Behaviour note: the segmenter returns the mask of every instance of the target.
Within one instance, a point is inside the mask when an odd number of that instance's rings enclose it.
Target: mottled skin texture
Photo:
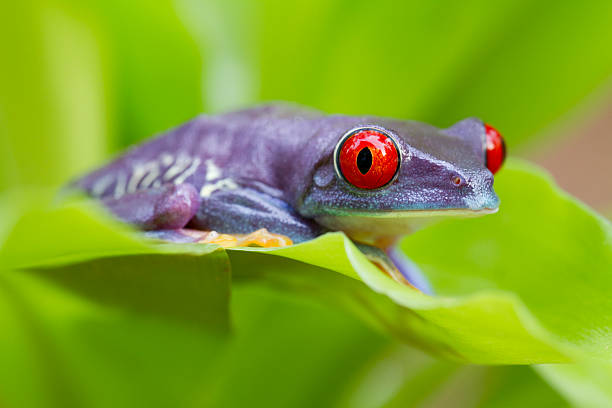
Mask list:
[[[360,243],[392,242],[396,236],[410,232],[437,215],[468,215],[495,211],[499,201],[492,189],[493,177],[484,164],[484,125],[479,119],[467,119],[445,130],[417,122],[367,116],[325,115],[319,112],[292,105],[268,105],[247,110],[214,116],[201,116],[152,140],[131,149],[107,165],[76,181],[75,186],[98,198],[119,217],[143,229],[157,231],[174,230],[185,227],[229,233],[248,233],[261,228],[288,236],[295,242],[311,239],[328,230],[342,230]],[[334,148],[344,133],[358,126],[382,127],[394,135],[401,151],[402,159],[398,176],[390,185],[378,190],[362,190],[350,185],[335,172],[333,154]],[[458,175],[463,182],[458,186],[452,182]]]

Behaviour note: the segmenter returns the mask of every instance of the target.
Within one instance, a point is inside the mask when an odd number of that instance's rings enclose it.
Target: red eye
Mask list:
[[[374,189],[384,186],[392,180],[398,169],[400,164],[398,149],[393,139],[378,129],[362,128],[352,132],[341,141],[337,149],[336,158],[337,167],[346,181],[359,188],[366,189]]]
[[[500,133],[496,129],[485,123],[486,135],[486,164],[488,169],[494,174],[500,169],[505,159],[506,153],[506,149],[504,140]]]

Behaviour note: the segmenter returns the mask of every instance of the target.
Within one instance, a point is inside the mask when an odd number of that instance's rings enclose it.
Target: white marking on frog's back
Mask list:
[[[174,177],[173,184],[182,184],[187,178],[195,173],[201,164],[201,160],[182,153],[177,157],[164,151],[160,156],[153,160],[133,164],[131,170],[127,174],[122,171],[117,173],[112,173],[104,176],[95,182],[92,188],[92,195],[98,197],[102,196],[113,183],[116,182],[114,189],[113,196],[117,199],[123,196],[127,193],[132,193],[150,188],[159,188],[166,182],[170,182]],[[163,168],[170,166],[163,175],[162,176]]]
[[[175,161],[175,157],[171,154],[166,152],[163,152],[160,156],[160,160],[162,165],[165,167],[169,167]]]
[[[110,173],[105,175],[96,181],[92,186],[91,193],[94,197],[98,197],[102,196],[107,189],[115,180],[115,174]]]
[[[205,179],[207,183],[203,185],[200,191],[200,196],[204,198],[210,197],[215,191],[222,190],[230,190],[238,188],[238,185],[230,178],[219,179],[223,176],[221,169],[215,164],[213,160],[209,159],[205,161],[206,169],[206,174]]]
[[[164,181],[169,181],[175,177],[179,175],[189,168],[193,163],[193,158],[183,153],[179,153],[175,160],[173,165],[169,168],[168,168],[163,177]]]
[[[200,158],[195,158],[187,169],[174,180],[174,184],[179,185],[177,184],[182,184],[187,178],[196,172],[201,162]]]
[[[238,185],[230,178],[226,178],[217,181],[213,183],[206,184],[201,188],[200,192],[200,196],[204,198],[210,197],[215,191],[222,190],[230,190],[237,189]]]
[[[133,165],[132,170],[132,175],[127,186],[127,193],[133,193],[139,189],[143,189],[148,187],[159,175],[159,164],[156,160],[143,163],[138,163]]]
[[[115,188],[114,197],[115,198],[117,199],[121,197],[125,194],[127,179],[126,175],[122,172],[118,172],[120,173],[117,176],[117,180]]]
[[[151,186],[154,182],[154,181],[158,181],[158,177],[160,176],[160,170],[159,163],[155,162],[154,161],[150,168],[148,173],[142,180],[139,186],[139,189],[145,189]]]
[[[213,160],[209,159],[205,161],[206,169],[206,181],[210,181],[215,180],[221,177],[222,176],[221,169],[215,164]]]

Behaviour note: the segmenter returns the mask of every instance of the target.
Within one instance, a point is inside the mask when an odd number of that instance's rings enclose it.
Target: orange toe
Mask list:
[[[226,248],[233,247],[239,247],[254,246],[267,248],[288,246],[293,243],[289,237],[279,234],[270,233],[267,229],[263,228],[248,234],[238,234],[234,235],[218,233],[217,231],[205,231],[189,229],[182,229],[182,233],[196,239],[198,243],[210,243],[219,245]]]

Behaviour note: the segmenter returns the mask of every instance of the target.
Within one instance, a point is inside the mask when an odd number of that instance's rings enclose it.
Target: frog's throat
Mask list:
[[[463,209],[425,210],[403,211],[375,212],[349,211],[340,215],[325,215],[315,218],[318,223],[332,230],[343,231],[354,240],[360,242],[378,246],[380,242],[393,242],[396,237],[410,234],[436,221],[442,220],[446,217],[473,217],[496,213],[498,208],[486,208],[477,210]]]

